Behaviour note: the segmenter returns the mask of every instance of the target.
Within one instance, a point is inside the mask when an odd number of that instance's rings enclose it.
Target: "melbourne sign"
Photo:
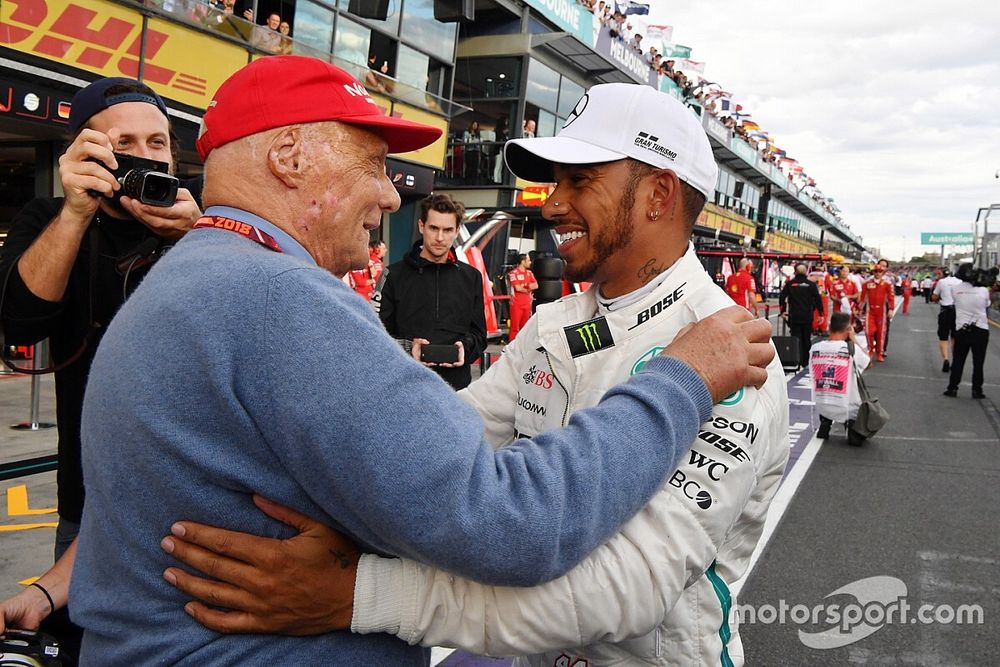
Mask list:
[[[921,234],[921,245],[974,245],[974,234],[970,232],[958,233],[929,233],[925,232]]]

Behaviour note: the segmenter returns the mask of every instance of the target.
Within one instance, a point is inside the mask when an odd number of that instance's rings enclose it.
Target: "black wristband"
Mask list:
[[[52,613],[56,610],[52,596],[49,593],[42,585],[36,582],[34,582],[29,585],[37,588],[42,591],[48,601],[50,605],[50,613]]]

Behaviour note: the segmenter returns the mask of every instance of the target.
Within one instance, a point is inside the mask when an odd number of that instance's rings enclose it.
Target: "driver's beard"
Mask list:
[[[618,209],[612,221],[602,227],[598,234],[587,236],[591,251],[590,255],[581,265],[574,267],[567,263],[564,271],[566,279],[572,282],[590,281],[606,260],[629,246],[634,236],[634,224],[630,221],[635,203],[635,195],[640,177],[633,175],[624,188]]]

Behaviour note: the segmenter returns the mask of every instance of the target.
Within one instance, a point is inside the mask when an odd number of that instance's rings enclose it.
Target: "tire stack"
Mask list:
[[[534,293],[535,306],[555,301],[563,296],[563,280],[564,262],[561,258],[549,256],[541,256],[534,260],[532,267],[532,271],[538,283],[538,288]]]

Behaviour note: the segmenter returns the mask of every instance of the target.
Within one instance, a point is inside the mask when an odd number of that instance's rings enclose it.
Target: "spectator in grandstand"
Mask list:
[[[389,79],[384,79],[382,75],[388,75],[389,69],[389,65],[388,61],[383,59],[381,65],[379,63],[379,55],[374,51],[370,51],[368,59],[368,69],[366,76],[365,85],[369,88],[373,88],[380,92],[388,92],[387,84]]]
[[[856,337],[851,322],[851,314],[844,312],[836,312],[831,315],[828,339],[819,341],[810,348],[809,366],[814,398],[820,418],[820,426],[816,434],[818,438],[824,440],[829,437],[831,427],[834,422],[845,424],[849,444],[856,446],[863,444],[864,437],[852,428],[861,404],[861,398],[855,373],[863,373],[870,363],[870,358]]]
[[[779,308],[782,316],[788,324],[791,335],[798,337],[800,344],[800,364],[806,364],[809,357],[809,351],[811,347],[811,336],[814,313],[823,314],[823,305],[821,296],[814,282],[810,280],[807,274],[807,268],[805,264],[798,264],[795,268],[795,274],[783,287],[779,296]]]
[[[421,202],[418,228],[421,236],[403,260],[388,267],[379,298],[379,316],[388,333],[395,338],[412,342],[412,355],[420,362],[423,345],[454,345],[457,349],[457,360],[446,362],[424,362],[456,389],[462,389],[471,383],[471,365],[486,348],[486,332],[482,276],[477,270],[457,259],[453,246],[464,217],[464,206],[447,194],[432,194]]]
[[[660,55],[657,50],[655,46],[650,46],[644,57],[644,58],[649,65],[654,68],[659,66],[659,61],[657,60],[654,65],[654,60]]]
[[[740,388],[745,410],[758,405],[756,389],[769,375],[754,365],[772,362],[768,327],[727,310],[694,324],[623,385],[585,400],[599,404],[569,419],[567,427],[495,450],[484,437],[484,424],[436,377],[404,355],[383,332],[372,312],[336,278],[365,260],[365,238],[384,213],[397,209],[400,201],[384,170],[385,153],[415,150],[436,140],[441,131],[381,114],[370,100],[335,92],[361,84],[319,59],[280,56],[257,59],[225,82],[206,112],[198,150],[204,159],[210,219],[171,251],[120,313],[104,338],[89,380],[83,439],[90,490],[75,566],[68,555],[59,562],[64,587],[72,565],[73,614],[87,625],[83,662],[96,665],[191,661],[207,664],[326,661],[352,665],[427,664],[429,653],[387,636],[351,637],[344,632],[291,640],[269,635],[221,636],[198,627],[181,609],[185,598],[159,576],[166,561],[155,540],[165,516],[184,516],[277,537],[294,532],[257,512],[249,497],[256,490],[350,532],[370,550],[421,557],[454,573],[520,586],[560,575],[593,550],[657,490],[711,413],[711,403]],[[37,622],[50,608],[19,596],[0,605],[3,623]],[[351,574],[358,567],[358,553],[347,546],[323,552]],[[758,466],[747,464],[727,480],[755,486]],[[176,341],[187,341],[186,364],[173,364]],[[377,396],[384,410],[373,420],[370,397]],[[785,387],[780,376],[767,384],[774,393]],[[251,201],[260,216],[236,207]],[[333,622],[350,624],[349,609]],[[309,106],[288,102],[300,96],[310,100]],[[764,483],[778,480],[768,466]],[[322,582],[301,580],[315,591]],[[297,354],[277,356],[288,345]]]
[[[116,197],[122,188],[110,169],[119,167],[118,154],[161,161],[172,174],[178,150],[164,101],[142,82],[124,78],[102,78],[75,94],[68,122],[69,146],[59,159],[58,174],[64,197],[34,199],[15,215],[0,257],[0,279],[5,280],[0,320],[7,345],[31,345],[48,337],[55,377],[59,461],[57,475],[58,523],[55,533],[55,556],[57,560],[68,550],[79,530],[85,499],[80,434],[84,392],[97,346],[126,296],[136,288],[160,253],[185,233],[200,216],[199,206],[187,189],[178,190],[176,203],[168,207],[147,205],[129,197]],[[37,587],[26,590],[26,594],[41,595]]]
[[[522,131],[521,136],[525,138],[535,138],[536,122],[534,119],[525,119],[522,123]]]
[[[960,266],[954,278],[956,282],[950,289],[953,302],[954,320],[954,346],[949,383],[944,395],[955,398],[963,373],[966,359],[971,349],[973,362],[972,381],[972,397],[977,399],[986,398],[983,391],[984,375],[984,364],[989,338],[989,323],[987,310],[990,306],[990,291],[986,287],[974,285],[975,275],[973,264],[967,263]]]
[[[635,51],[640,54],[644,53],[643,52],[642,43],[642,38],[643,38],[641,34],[635,33],[630,42],[629,41],[629,46]]]
[[[288,21],[281,21],[278,30],[281,36],[277,53],[283,55],[290,55],[293,50],[293,42],[291,38],[291,27]]]
[[[279,14],[275,13],[271,13],[268,17],[265,26],[256,26],[254,34],[254,46],[264,51],[271,53],[277,53],[281,43],[281,35],[278,31],[281,23],[281,18]]]

